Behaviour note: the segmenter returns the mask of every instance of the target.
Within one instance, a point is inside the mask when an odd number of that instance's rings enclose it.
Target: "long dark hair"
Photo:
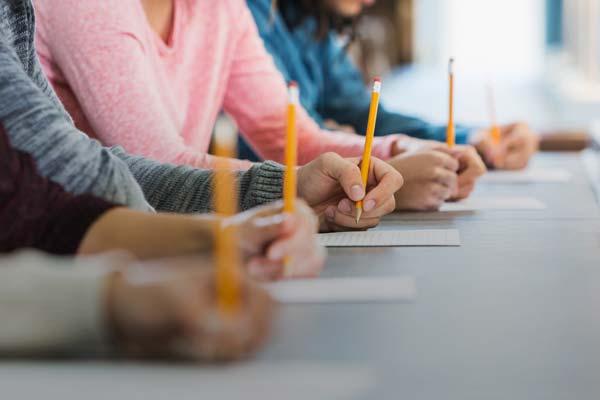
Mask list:
[[[308,18],[314,18],[317,23],[317,28],[315,34],[316,40],[321,40],[325,38],[331,30],[348,37],[348,44],[352,42],[357,36],[357,25],[358,17],[354,18],[345,18],[335,13],[328,4],[326,0],[272,0],[274,7],[279,7],[282,15],[289,29],[293,29],[300,25]]]

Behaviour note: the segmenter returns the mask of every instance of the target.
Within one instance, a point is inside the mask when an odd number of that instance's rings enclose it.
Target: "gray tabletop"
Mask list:
[[[414,303],[394,304],[283,306],[276,322],[276,333],[268,347],[243,367],[253,371],[269,395],[262,397],[260,391],[203,395],[202,383],[211,377],[211,369],[188,366],[149,366],[102,363],[0,363],[0,389],[21,390],[29,396],[43,395],[47,398],[65,398],[67,387],[76,381],[77,392],[85,391],[89,398],[193,398],[430,399],[600,399],[600,211],[577,154],[541,156],[536,164],[569,168],[575,179],[565,184],[480,185],[478,195],[532,195],[546,203],[548,209],[527,211],[488,211],[477,213],[456,213],[396,214],[387,219],[379,229],[398,227],[428,227],[457,228],[461,231],[462,247],[453,248],[331,249],[325,275],[330,277],[414,275],[417,283],[418,295]],[[290,363],[306,366],[298,370],[295,385],[281,381],[274,372],[278,367]],[[290,391],[277,393],[277,384],[287,386]],[[329,380],[336,388],[323,384],[322,379]],[[19,386],[19,378],[28,384]]]

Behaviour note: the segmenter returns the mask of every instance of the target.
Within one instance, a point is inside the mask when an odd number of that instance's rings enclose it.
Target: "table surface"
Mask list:
[[[574,180],[561,184],[481,184],[475,195],[535,196],[547,204],[546,210],[443,213],[400,213],[387,218],[379,229],[436,227],[460,229],[462,247],[435,248],[331,249],[324,277],[394,276],[411,275],[416,278],[418,294],[414,303],[282,306],[276,322],[276,333],[268,347],[242,367],[255,372],[254,382],[261,381],[267,397],[241,383],[236,397],[236,379],[226,380],[229,391],[205,398],[244,398],[379,399],[600,399],[600,210],[578,154],[539,155],[535,165],[569,168]],[[93,362],[19,362],[0,363],[0,389],[3,394],[19,391],[25,398],[66,399],[70,393],[66,388],[88,393],[86,398],[203,399],[203,382],[225,379],[211,368],[190,366],[158,366]],[[301,366],[295,379],[282,380],[272,373],[290,362]],[[277,393],[283,384],[290,391]],[[338,388],[327,387],[323,379]]]

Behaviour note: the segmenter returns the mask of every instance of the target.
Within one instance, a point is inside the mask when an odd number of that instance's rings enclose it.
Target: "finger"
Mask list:
[[[507,155],[504,164],[504,168],[513,170],[518,169],[522,169],[526,167],[529,160],[529,156],[524,148],[519,151],[513,151]]]
[[[339,212],[338,213],[336,209],[333,217],[327,217],[327,222],[329,227],[336,231],[359,230],[363,230],[375,227],[379,224],[380,218],[375,217],[370,217],[366,215],[360,219],[358,223],[356,222],[355,215],[346,215]]]
[[[355,162],[345,159],[334,153],[328,153],[321,157],[322,162],[323,160],[325,174],[338,181],[344,192],[351,200],[356,201],[362,200],[365,195],[365,189],[362,180],[360,168]]]
[[[384,201],[383,203],[378,205],[375,209],[367,208],[365,203],[363,203],[363,212],[360,218],[380,218],[394,211],[395,209],[395,196],[392,196]],[[356,217],[357,213],[356,203],[352,202],[347,199],[342,199],[338,204],[338,212],[343,215],[354,218]],[[364,211],[368,209],[370,211]]]
[[[282,260],[277,261],[273,261],[263,257],[253,257],[247,264],[246,268],[250,277],[255,280],[260,281],[274,281],[282,279],[284,275],[284,265]]]
[[[456,200],[460,200],[466,198],[471,194],[474,189],[475,185],[473,184],[466,184],[459,188],[459,189],[458,193],[454,199]]]
[[[446,169],[455,172],[459,170],[460,164],[456,157],[456,152],[449,148],[445,146],[437,149],[432,153],[436,156],[436,161]]]
[[[434,168],[432,171],[432,175],[431,180],[434,182],[449,188],[456,186],[458,178],[458,175],[454,172],[450,171],[446,169],[438,168]]]
[[[477,152],[470,148],[464,151],[460,156],[460,161],[463,166],[463,171],[459,175],[459,182],[467,180],[475,180],[479,177],[483,175],[487,170],[483,162]]]
[[[369,184],[372,188],[368,192],[363,201],[363,210],[368,213],[377,209],[383,204],[394,198],[395,193],[403,186],[404,182],[402,175],[390,165],[374,157],[371,161],[371,170],[369,176]]]
[[[436,185],[432,190],[432,192],[435,198],[441,200],[439,201],[444,202],[450,198],[451,198],[454,191],[454,187],[449,187],[442,185]]]

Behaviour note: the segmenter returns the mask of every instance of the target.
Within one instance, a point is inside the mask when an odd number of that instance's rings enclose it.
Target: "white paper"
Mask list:
[[[479,182],[492,183],[505,183],[509,184],[514,183],[562,183],[570,181],[572,177],[570,172],[561,168],[530,168],[520,171],[491,171],[479,179]]]
[[[416,285],[414,277],[388,277],[384,278],[348,278],[300,280],[291,280],[263,285],[275,299],[281,303],[294,304],[317,303],[356,303],[379,302],[397,302],[412,301],[416,296]]]
[[[440,229],[436,230],[384,230],[361,232],[349,232],[318,234],[318,240],[321,245],[328,247],[392,247],[415,246],[460,246],[460,235],[458,230],[452,229]]]
[[[2,391],[2,399],[30,399],[61,400],[70,399],[101,400],[111,399],[178,400],[199,399],[222,400],[230,399],[261,400],[277,398],[288,400],[349,400],[368,397],[367,393],[378,384],[375,371],[370,368],[350,363],[332,363],[249,361],[245,360],[239,363],[214,366],[174,363],[168,363],[88,362],[65,361],[49,362],[4,362],[0,364],[0,387]]]
[[[544,203],[537,199],[532,197],[472,197],[461,201],[445,203],[439,210],[441,212],[455,212],[466,211],[489,210],[539,210],[547,208]]]

